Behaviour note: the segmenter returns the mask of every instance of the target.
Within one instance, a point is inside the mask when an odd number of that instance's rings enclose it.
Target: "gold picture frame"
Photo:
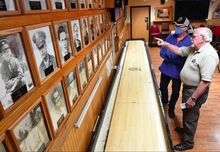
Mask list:
[[[172,14],[173,10],[171,5],[170,7],[156,7],[155,10],[155,21],[172,21],[173,19],[173,14],[172,16],[173,12]]]

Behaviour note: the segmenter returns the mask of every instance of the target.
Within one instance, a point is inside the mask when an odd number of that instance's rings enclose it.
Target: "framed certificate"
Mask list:
[[[87,82],[86,68],[84,59],[82,60],[78,63],[78,69],[79,73],[80,83],[81,90],[84,90],[85,86],[86,87],[88,80]]]
[[[92,56],[92,52],[89,52],[87,56],[86,57],[87,68],[88,74],[89,79],[92,75],[93,73],[93,62],[92,58],[93,60]]]
[[[65,118],[65,117],[67,114],[67,109],[66,102],[64,96],[63,89],[61,83],[59,83],[47,93],[46,97],[46,101],[49,113],[55,132],[57,131],[59,127],[62,123]]]
[[[47,147],[49,144],[51,139],[50,138],[47,127],[45,121],[44,115],[40,104],[35,107],[26,115],[21,119],[21,121],[14,126],[12,133],[16,140],[16,142],[19,147],[18,146],[19,151],[24,151],[22,152],[31,151],[44,151]]]
[[[75,19],[77,20],[72,20],[71,23],[71,28],[73,36],[74,43],[76,50],[76,54],[80,52],[82,49],[83,48],[81,34],[80,23],[79,19]]]
[[[52,39],[51,33],[51,29],[49,25],[45,26],[39,27],[33,29],[33,28],[30,27],[28,32],[31,43],[32,48],[34,55],[35,60],[37,65],[40,77],[41,80],[45,78],[50,74],[57,69],[57,63],[55,55],[55,51]]]
[[[74,67],[74,71],[73,69],[66,77],[66,83],[67,91],[70,103],[70,105],[72,108],[75,103],[79,95],[78,83],[77,79],[77,75]]]
[[[22,37],[22,28],[16,28],[18,29],[13,29],[5,31],[0,31],[0,91],[0,103],[4,110],[6,110],[10,107],[20,98],[31,90],[34,86],[34,84],[29,66],[26,55]]]
[[[69,34],[68,23],[66,22],[62,22],[60,23],[55,23],[55,30],[57,42],[62,64],[71,58],[72,54],[73,54],[72,51],[71,43]]]

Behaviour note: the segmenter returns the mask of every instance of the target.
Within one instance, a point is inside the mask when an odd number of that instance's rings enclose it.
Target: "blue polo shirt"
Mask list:
[[[173,53],[164,47],[162,47],[160,51],[160,56],[164,59],[162,63],[159,68],[160,72],[172,78],[179,79],[180,79],[180,72],[183,67],[184,63],[185,63],[186,57],[182,57]],[[168,43],[175,45],[179,47],[186,46],[191,46],[192,44],[191,38],[189,34],[188,35],[184,37],[185,38],[177,43],[177,37],[179,37],[175,34],[171,34],[166,38],[166,42],[170,42]]]

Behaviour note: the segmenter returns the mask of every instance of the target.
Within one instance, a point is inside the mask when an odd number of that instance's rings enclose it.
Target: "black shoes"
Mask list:
[[[193,146],[190,146],[184,143],[181,143],[174,146],[175,151],[176,150],[181,151],[188,150],[193,148]]]
[[[175,119],[175,112],[172,110],[168,110],[168,113],[169,117],[173,119],[174,117]]]
[[[176,127],[175,130],[177,133],[182,134],[184,133],[184,129],[180,127]]]

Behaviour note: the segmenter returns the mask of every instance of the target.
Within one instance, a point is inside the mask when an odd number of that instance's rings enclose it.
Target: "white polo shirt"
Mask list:
[[[181,71],[180,76],[182,81],[185,85],[192,86],[198,86],[201,80],[207,81],[211,81],[213,74],[214,73],[219,61],[219,58],[217,53],[210,43],[205,43],[199,50],[195,50],[195,48],[191,46],[192,47],[182,47],[180,48],[180,52],[181,56],[188,56],[183,68]]]

